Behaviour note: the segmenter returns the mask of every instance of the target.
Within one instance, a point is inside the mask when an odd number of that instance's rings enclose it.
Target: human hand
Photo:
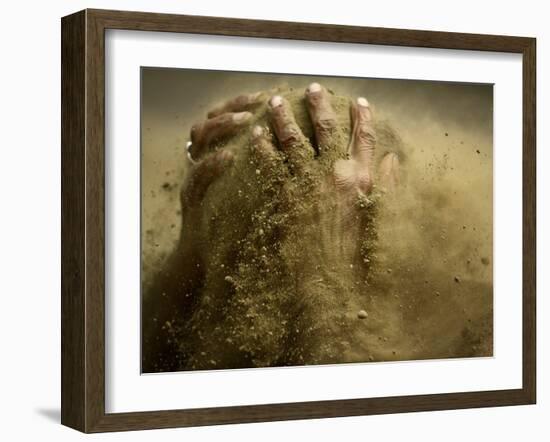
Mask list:
[[[189,326],[203,335],[208,333],[208,339],[185,337],[184,352],[191,368],[240,365],[239,354],[253,365],[317,363],[342,359],[346,350],[320,344],[323,340],[337,344],[354,329],[347,321],[335,320],[340,314],[355,319],[366,303],[357,293],[368,287],[368,274],[373,256],[373,204],[369,199],[377,178],[374,170],[378,169],[378,183],[392,191],[399,179],[399,161],[396,152],[386,153],[376,168],[374,151],[376,139],[373,112],[366,99],[360,98],[351,104],[347,123],[337,116],[326,88],[314,83],[306,90],[305,100],[292,103],[280,95],[273,95],[267,104],[255,102],[263,94],[255,94],[232,100],[192,129],[189,151],[193,160],[193,167],[182,193],[182,204],[188,208],[200,207],[189,220],[187,245],[200,239],[206,282]],[[291,332],[296,343],[289,349],[284,342],[290,339],[284,324],[297,308],[301,309],[298,332]],[[230,147],[219,141],[241,132],[241,138],[247,138],[246,123],[251,127],[249,140]],[[256,113],[228,114],[225,110],[243,110],[236,103],[256,109]],[[307,121],[297,122],[292,108],[301,113],[305,101]],[[215,311],[224,311],[228,317],[212,320]],[[322,300],[311,301],[314,292],[323,292]],[[338,339],[325,339],[327,330]],[[258,316],[262,304],[269,310]],[[361,353],[348,359],[368,357]],[[270,321],[267,317],[281,319],[280,323]]]

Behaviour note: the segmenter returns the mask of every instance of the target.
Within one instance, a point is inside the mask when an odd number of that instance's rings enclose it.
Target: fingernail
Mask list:
[[[309,93],[314,93],[320,91],[322,88],[320,84],[315,82],[309,85],[308,90]]]
[[[399,166],[399,158],[397,154],[392,152],[392,153],[388,154],[391,155],[391,163],[392,169],[394,169]]]
[[[360,98],[357,98],[357,104],[363,107],[368,107],[369,105],[369,103],[366,98],[362,97],[358,97]]]
[[[238,112],[240,113],[235,113],[233,116],[233,121],[239,123],[243,122],[251,118],[252,116],[253,115],[249,112]]]
[[[274,108],[282,105],[283,101],[282,97],[278,95],[274,96],[270,99],[269,104],[272,108]]]
[[[192,157],[191,151],[192,143],[193,142],[189,141],[186,144],[186,149],[187,157],[191,163],[192,164],[196,164],[196,162]]]
[[[254,138],[258,138],[262,136],[263,134],[263,130],[261,126],[255,126],[253,129],[252,133]]]

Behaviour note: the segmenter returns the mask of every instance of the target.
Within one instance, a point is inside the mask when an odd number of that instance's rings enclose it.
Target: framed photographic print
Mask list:
[[[62,423],[85,432],[97,432],[530,404],[536,399],[535,290],[535,108],[535,40],[531,38],[96,10],[85,10],[62,19]]]

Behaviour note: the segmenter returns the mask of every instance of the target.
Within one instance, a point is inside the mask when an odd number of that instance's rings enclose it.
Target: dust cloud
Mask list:
[[[162,363],[149,361],[144,371],[232,368],[442,358],[491,356],[493,351],[492,228],[493,85],[400,80],[364,79],[144,68],[142,74],[142,270],[143,321],[159,320],[178,362]],[[307,193],[299,185],[291,197],[306,204],[322,197],[327,203],[316,220],[298,215],[285,219],[278,219],[282,198],[289,199],[277,186],[285,172],[283,163],[275,163],[266,168],[246,149],[250,134],[243,132],[222,147],[237,152],[235,166],[207,191],[204,217],[208,222],[195,224],[196,233],[216,231],[215,240],[210,243],[199,298],[187,307],[184,324],[155,310],[155,296],[159,296],[155,280],[182,243],[182,209],[178,195],[189,169],[185,146],[191,125],[205,118],[208,110],[225,100],[247,92],[277,90],[292,101],[296,117],[307,137],[313,134],[301,98],[307,85],[315,80],[331,90],[345,138],[349,132],[349,103],[353,97],[366,96],[374,108],[376,119],[378,160],[385,152],[398,152],[402,173],[399,189],[393,194],[375,191],[357,223],[361,228],[348,230],[336,216],[330,191],[314,183]],[[321,247],[334,230],[343,231],[340,251]],[[256,114],[256,122],[269,128],[265,108]],[[307,260],[302,248],[307,243]]]

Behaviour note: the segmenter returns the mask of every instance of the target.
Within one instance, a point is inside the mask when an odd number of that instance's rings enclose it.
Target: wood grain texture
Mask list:
[[[513,52],[521,53],[530,39],[523,37],[445,32],[369,27],[259,20],[164,14],[120,11],[96,10],[87,10],[94,18],[101,21],[106,29],[122,29],[165,32],[180,32],[202,34],[315,41],[418,47],[486,51]]]
[[[105,245],[105,96],[104,74],[105,70],[104,28],[101,21],[94,18],[87,10],[86,27],[86,101],[87,105],[86,122],[86,218],[86,319],[87,323],[86,332],[87,357],[86,362],[87,369],[86,374],[87,399],[86,410],[86,431],[91,431],[103,417],[105,413]]]
[[[523,50],[523,388],[530,399],[531,404],[536,402],[536,39],[531,39]]]
[[[82,430],[85,426],[85,359],[86,355],[85,338],[85,289],[84,285],[85,273],[85,204],[84,185],[85,165],[85,90],[85,57],[83,49],[85,40],[85,12],[80,12],[62,19],[62,111],[61,204],[62,258],[61,274],[62,284],[61,310],[62,326],[61,340],[62,358],[61,365],[62,389],[61,423]]]
[[[531,38],[297,23],[98,10],[86,10],[62,19],[62,347],[62,423],[85,432],[114,431],[344,416],[528,404],[534,403],[536,396],[536,342],[535,331],[536,235],[535,78],[535,40]],[[303,40],[521,53],[523,57],[523,355],[523,385],[522,389],[311,402],[112,414],[105,413],[105,173],[105,83],[105,29],[119,29]]]

